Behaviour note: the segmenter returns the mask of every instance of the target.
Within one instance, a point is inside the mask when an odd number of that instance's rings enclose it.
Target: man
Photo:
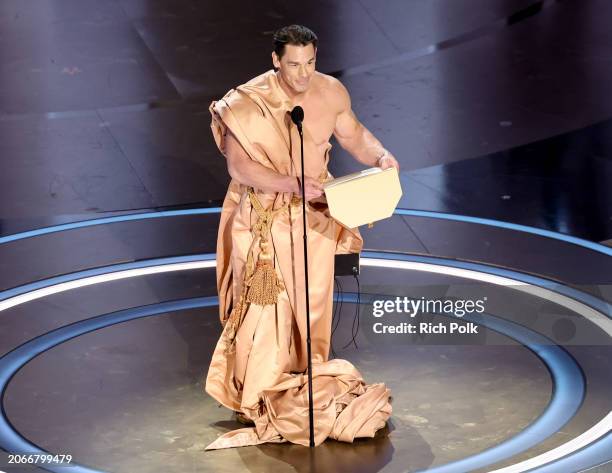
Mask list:
[[[285,441],[308,445],[309,431],[306,369],[307,357],[301,190],[299,179],[301,175],[299,135],[288,114],[298,104],[304,109],[304,192],[306,201],[310,306],[316,446],[328,438],[352,442],[355,437],[372,437],[385,423],[391,413],[389,390],[381,383],[367,385],[353,365],[344,360],[329,360],[333,288],[334,254],[360,252],[363,242],[358,230],[345,228],[330,217],[321,184],[332,178],[328,170],[331,134],[355,159],[368,166],[399,167],[397,161],[354,116],[347,91],[339,81],[315,70],[317,36],[304,26],[290,25],[275,32],[272,59],[275,68],[228,92],[222,99],[211,104],[212,130],[216,143],[226,159],[231,181],[223,204],[217,246],[217,280],[220,316],[224,329],[215,349],[206,380],[206,391],[220,403],[236,412],[243,423],[250,422],[253,426],[226,433],[206,448],[211,449]]]

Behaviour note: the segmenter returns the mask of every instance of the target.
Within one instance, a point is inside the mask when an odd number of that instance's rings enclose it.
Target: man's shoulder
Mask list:
[[[274,76],[274,70],[270,69],[265,72],[258,75],[245,82],[242,86],[248,86],[252,87],[263,86],[269,83],[273,74]]]
[[[342,91],[346,91],[346,89],[342,83],[336,78],[330,75],[326,74],[316,71],[314,77],[317,82],[318,86],[324,89],[334,92]]]
[[[261,107],[257,104],[260,100],[264,100],[267,96],[271,95],[274,88],[272,82],[271,75],[274,75],[274,71],[270,70],[250,79],[250,80],[231,89],[225,95],[221,101],[231,107],[234,112],[244,112],[248,113],[261,111]]]
[[[350,98],[347,90],[340,80],[332,76],[317,71],[315,76],[318,88],[321,92],[322,97],[326,100],[336,104],[341,108],[350,103]]]

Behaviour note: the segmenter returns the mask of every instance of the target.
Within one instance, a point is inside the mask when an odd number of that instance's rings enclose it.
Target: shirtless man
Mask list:
[[[348,93],[338,80],[315,71],[317,37],[307,28],[293,25],[277,31],[272,59],[275,68],[230,91],[221,99],[210,104],[212,130],[217,146],[226,159],[231,181],[223,203],[217,242],[217,287],[219,295],[219,311],[223,329],[212,358],[205,385],[206,392],[221,404],[235,412],[238,420],[244,423],[257,422],[257,427],[227,432],[206,448],[212,449],[251,445],[284,439],[303,445],[309,445],[309,421],[302,413],[304,373],[307,366],[306,290],[300,272],[304,266],[297,242],[304,235],[298,222],[301,189],[296,174],[295,162],[297,131],[286,115],[297,104],[304,108],[305,198],[309,201],[322,197],[322,182],[328,177],[329,139],[333,133],[343,148],[364,165],[399,168],[397,161],[356,118],[352,111]],[[356,368],[347,360],[329,359],[333,296],[334,254],[361,252],[363,240],[358,230],[344,227],[334,220],[324,206],[307,206],[309,286],[310,318],[313,377],[322,376],[324,380],[317,389],[315,410],[322,410],[337,398],[342,399],[332,411],[343,416],[339,423],[329,415],[316,417],[315,445],[329,437],[351,442],[353,438],[370,437],[383,426],[391,413],[390,392],[383,383],[366,384]],[[351,398],[350,408],[344,401]]]
[[[304,127],[308,129],[316,144],[323,153],[332,133],[342,147],[358,161],[370,167],[378,166],[382,169],[394,167],[399,171],[399,164],[395,158],[357,118],[351,108],[351,101],[348,92],[339,80],[334,77],[315,71],[317,36],[307,28],[296,24],[277,30],[274,37],[276,50],[272,52],[272,60],[280,86],[295,106],[300,105],[305,112]],[[294,177],[281,175],[250,159],[232,134],[228,132],[226,144],[226,153],[229,174],[239,182],[267,191],[276,192],[290,192],[301,194],[298,181]],[[323,191],[322,184],[314,178],[306,176],[304,185],[305,199],[309,201],[322,195]]]

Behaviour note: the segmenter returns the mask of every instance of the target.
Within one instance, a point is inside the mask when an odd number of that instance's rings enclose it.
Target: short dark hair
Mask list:
[[[316,48],[318,39],[315,33],[305,26],[293,24],[293,25],[286,26],[276,30],[273,36],[274,51],[280,59],[285,51],[285,45],[289,44],[292,45],[300,45],[305,46],[309,44],[313,44],[313,47]]]

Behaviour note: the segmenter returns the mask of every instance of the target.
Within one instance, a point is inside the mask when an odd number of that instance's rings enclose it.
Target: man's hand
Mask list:
[[[398,161],[395,158],[391,153],[387,152],[387,154],[378,160],[378,167],[379,167],[384,170],[391,167],[395,167],[399,173],[400,169]]]
[[[323,193],[323,188],[321,183],[317,180],[308,176],[305,176],[304,189],[306,201],[309,201],[316,198],[320,197]],[[301,188],[299,184],[299,179],[295,179],[296,184],[295,188],[294,193],[301,196]]]

